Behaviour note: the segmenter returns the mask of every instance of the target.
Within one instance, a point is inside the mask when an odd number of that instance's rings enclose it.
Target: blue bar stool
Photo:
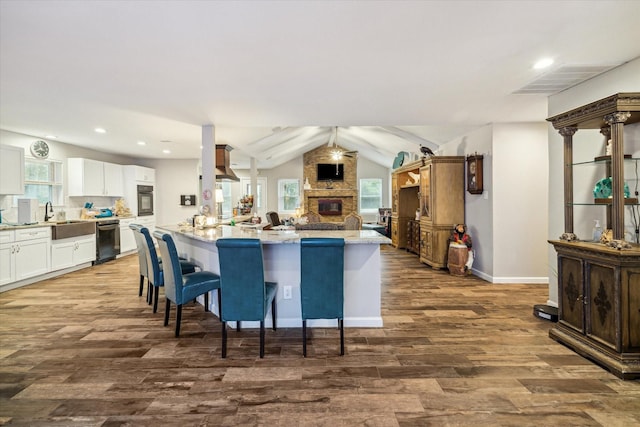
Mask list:
[[[301,238],[301,277],[300,286],[303,329],[303,356],[306,357],[307,353],[306,327],[308,319],[338,319],[338,326],[340,330],[340,354],[344,356],[344,330],[343,326],[344,286],[344,238]]]
[[[160,231],[155,231],[153,236],[157,239],[160,252],[163,259],[163,270],[166,304],[164,326],[168,326],[171,300],[177,305],[176,325],[175,336],[178,337],[180,329],[182,310],[182,305],[187,302],[193,300],[199,296],[204,294],[205,311],[208,311],[208,295],[210,291],[216,290],[220,291],[220,276],[208,271],[193,272],[188,274],[183,274],[180,260],[179,260],[175,244],[171,235]],[[221,310],[221,301],[220,292],[218,292],[218,301],[219,307]]]
[[[226,321],[236,321],[240,330],[240,321],[260,321],[260,358],[264,358],[264,343],[265,339],[264,320],[271,304],[272,322],[272,328],[276,331],[276,303],[277,283],[265,282],[262,247],[259,239],[223,238],[216,241],[219,256],[222,298],[225,303],[221,311],[222,329],[222,358],[226,357],[227,336]]]

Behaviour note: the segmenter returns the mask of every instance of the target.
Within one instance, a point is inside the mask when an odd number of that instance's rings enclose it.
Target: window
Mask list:
[[[222,212],[223,218],[227,218],[232,216],[232,210],[233,204],[231,190],[231,183],[228,181],[221,181],[216,184],[220,185],[223,191],[223,195]]]
[[[17,198],[34,198],[38,199],[40,205],[43,205],[50,201],[57,206],[63,205],[62,163],[57,161],[40,160],[25,158],[25,186],[24,195],[14,196],[14,205],[17,205]]]
[[[300,185],[298,179],[280,179],[278,182],[278,213],[295,213],[295,209],[300,206]]]
[[[378,213],[378,208],[382,207],[382,179],[376,178],[368,178],[366,179],[360,179],[359,204],[361,213]]]

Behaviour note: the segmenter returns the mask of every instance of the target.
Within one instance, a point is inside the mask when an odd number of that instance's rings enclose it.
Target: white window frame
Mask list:
[[[26,198],[32,196],[27,194],[27,186],[44,186],[49,188],[47,200],[39,199],[39,205],[41,206],[50,201],[55,206],[64,206],[63,181],[63,162],[57,160],[43,159],[38,159],[31,157],[25,157],[25,181],[24,194],[13,196],[13,207],[17,206],[17,200],[21,198]],[[28,170],[31,165],[41,165],[46,164],[49,169],[49,180],[28,180]]]
[[[361,178],[359,181],[359,212],[364,214],[379,213],[378,209],[382,207],[383,190],[382,185],[382,179],[378,178]],[[375,196],[364,196],[363,189],[364,184],[369,181],[376,181],[379,183],[380,193],[378,194],[379,204],[376,208],[372,208],[368,209],[363,208],[364,205],[363,200],[364,197],[368,198],[372,198]]]
[[[295,214],[295,208],[300,206],[300,190],[301,188],[299,179],[278,179],[278,213],[283,214]],[[297,184],[297,195],[295,196],[297,200],[293,209],[285,209],[285,204],[284,197],[285,199],[284,189],[287,184]]]

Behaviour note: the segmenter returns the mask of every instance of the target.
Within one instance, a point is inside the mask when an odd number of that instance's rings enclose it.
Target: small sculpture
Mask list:
[[[462,224],[456,224],[449,238],[449,242],[448,267],[451,274],[460,275],[469,274],[474,260],[474,253],[472,249],[472,240],[467,231],[466,225]]]
[[[576,234],[572,233],[563,233],[559,238],[560,240],[564,240],[569,242],[574,241],[578,241],[578,238]]]
[[[420,150],[424,157],[430,157],[435,155],[433,151],[429,148],[425,146],[420,145]]]

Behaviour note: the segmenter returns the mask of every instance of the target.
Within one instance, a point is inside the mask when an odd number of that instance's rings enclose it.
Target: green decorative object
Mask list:
[[[593,192],[595,198],[608,198],[612,197],[612,181],[611,177],[607,177],[609,178],[604,178],[598,181],[595,185]],[[625,181],[624,186],[624,197],[626,198],[630,197],[630,191],[627,183]]]

